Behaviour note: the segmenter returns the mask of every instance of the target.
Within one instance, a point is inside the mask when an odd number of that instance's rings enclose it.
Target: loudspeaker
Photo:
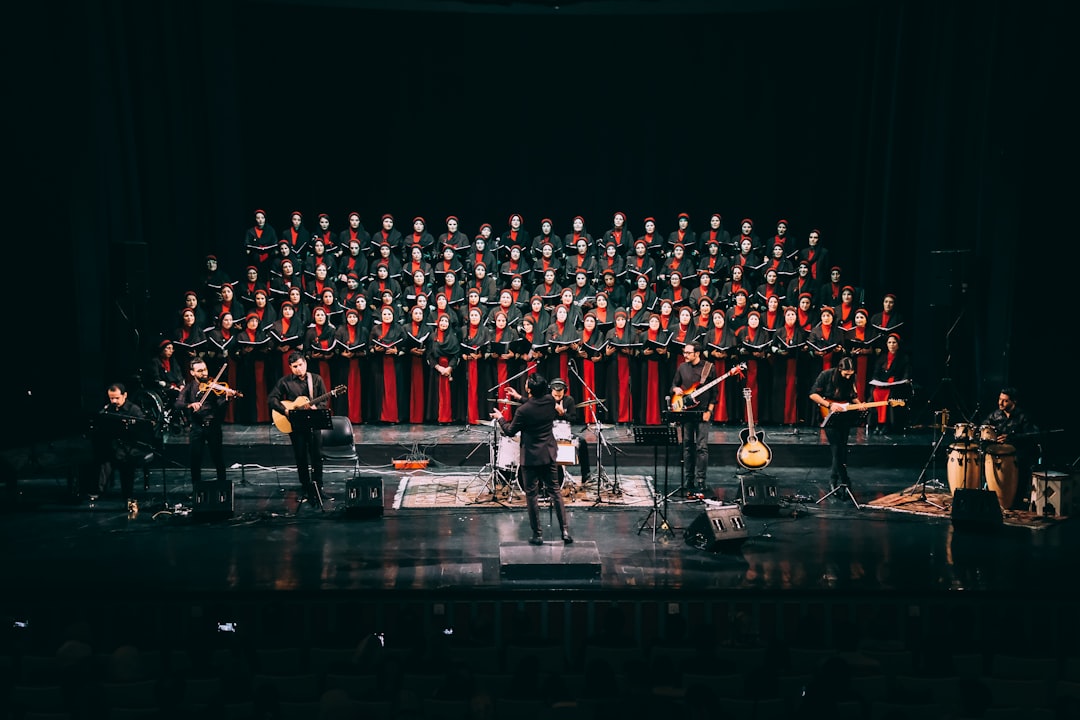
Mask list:
[[[996,493],[990,490],[957,488],[954,493],[951,510],[951,518],[953,526],[958,530],[967,530],[989,532],[1001,528],[1003,524],[1001,509]]]
[[[363,518],[371,518],[384,516],[382,477],[373,475],[356,475],[346,482],[346,515],[350,517]]]
[[[234,513],[234,489],[231,480],[201,480],[193,485],[193,505],[192,516],[201,519],[219,519],[232,517]]]
[[[355,460],[357,456],[354,441],[353,427],[348,417],[334,414],[331,418],[331,428],[320,430],[322,438],[322,454],[325,459],[338,459]]]
[[[780,512],[780,501],[775,483],[768,480],[741,478],[741,501],[743,513],[748,516],[757,515],[765,515],[778,516]]]
[[[688,545],[711,552],[715,552],[738,548],[748,537],[749,532],[743,514],[737,505],[708,508],[696,518],[684,532],[684,539]]]

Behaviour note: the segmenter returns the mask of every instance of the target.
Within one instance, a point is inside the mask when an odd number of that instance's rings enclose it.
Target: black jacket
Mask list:
[[[530,398],[517,409],[511,422],[499,420],[502,431],[509,437],[521,432],[521,458],[523,466],[539,466],[552,464],[556,462],[558,448],[552,432],[553,421],[556,417],[554,398],[549,394],[536,398]]]

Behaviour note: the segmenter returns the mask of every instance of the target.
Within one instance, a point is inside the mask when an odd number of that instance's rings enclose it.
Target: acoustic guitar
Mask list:
[[[763,440],[764,433],[755,429],[752,410],[752,392],[750,388],[744,388],[743,393],[746,404],[746,412],[748,427],[740,431],[741,445],[737,452],[737,461],[744,468],[751,470],[758,470],[768,466],[771,462],[772,451]]]
[[[739,363],[724,374],[713,379],[702,385],[696,383],[682,392],[674,394],[671,399],[671,411],[676,412],[681,412],[692,408],[697,405],[699,397],[717,384],[736,374],[740,374],[745,371],[747,367],[746,363]]]
[[[830,408],[820,407],[819,409],[823,418],[820,427],[825,427],[832,415],[845,412],[863,410],[888,405],[892,407],[905,406],[905,400],[901,399],[890,399],[889,400],[861,403],[831,403]]]
[[[292,401],[282,400],[282,405],[289,411],[299,408],[303,408],[310,404],[315,405],[331,397],[335,397],[344,393],[348,390],[346,385],[338,385],[330,391],[309,401],[307,397],[301,395]],[[276,410],[271,410],[272,420],[276,428],[283,433],[288,434],[292,432],[292,427],[287,415],[281,413]]]

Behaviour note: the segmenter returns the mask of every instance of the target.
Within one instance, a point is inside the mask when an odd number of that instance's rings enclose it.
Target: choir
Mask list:
[[[414,217],[403,235],[393,215],[383,215],[374,234],[366,232],[358,212],[348,214],[346,228],[336,233],[327,214],[317,216],[315,232],[307,230],[303,213],[292,211],[287,227],[277,232],[258,209],[243,241],[248,264],[235,282],[212,255],[205,259],[206,271],[182,297],[178,317],[161,335],[175,345],[175,363],[205,357],[212,373],[228,361],[227,381],[245,393],[225,421],[252,424],[268,421],[267,392],[288,369],[285,359],[292,350],[302,350],[328,387],[346,385],[348,392],[334,399],[334,411],[357,423],[477,423],[489,416],[501,396],[495,388],[509,379],[520,393],[530,373],[564,379],[574,397],[601,398],[586,414],[590,422],[660,424],[671,381],[685,343],[698,340],[720,374],[743,362],[747,371],[721,386],[713,423],[739,425],[746,420],[742,389],[750,387],[756,423],[791,426],[817,423],[807,396],[812,379],[846,355],[857,359],[862,398],[871,398],[869,383],[881,359],[891,368],[904,326],[893,294],[884,295],[877,313],[865,307],[865,289],[843,277],[814,228],[801,248],[790,234],[788,220],[779,220],[774,236],[763,240],[747,217],[733,236],[724,229],[721,214],[712,214],[702,232],[692,231],[690,215],[681,213],[665,239],[654,217],[645,218],[635,238],[625,213],[615,212],[609,229],[594,237],[581,215],[570,220],[570,231],[560,237],[551,218],[542,218],[536,235],[529,235],[522,215],[512,214],[503,233],[484,223],[470,242],[457,216],[445,218],[443,232],[431,233],[424,217]]]

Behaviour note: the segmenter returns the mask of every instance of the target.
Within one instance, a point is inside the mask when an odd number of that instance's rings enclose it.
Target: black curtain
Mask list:
[[[57,281],[76,321],[67,326],[76,357],[49,351],[28,370],[28,383],[44,388],[64,374],[68,406],[97,407],[106,381],[129,376],[174,321],[183,291],[199,283],[205,254],[216,253],[234,278],[242,273],[242,234],[258,206],[278,229],[299,209],[313,229],[317,212],[329,212],[336,230],[355,209],[371,230],[386,211],[405,229],[420,214],[437,235],[447,214],[457,215],[470,236],[485,221],[501,232],[511,212],[523,213],[530,234],[549,216],[561,234],[580,213],[595,236],[607,229],[614,211],[625,211],[636,234],[649,214],[666,233],[684,211],[698,230],[718,211],[731,232],[748,216],[760,235],[771,237],[778,219],[786,218],[799,245],[816,226],[847,281],[865,288],[869,310],[878,311],[883,293],[894,292],[905,317],[904,346],[914,355],[922,414],[941,403],[984,412],[1002,384],[1017,384],[1044,427],[1071,424],[1058,399],[1064,355],[1046,347],[1054,308],[1064,309],[1064,284],[1044,275],[1069,235],[1060,218],[1072,155],[1065,146],[1064,10],[1000,0],[971,11],[951,3],[893,2],[824,8],[796,2],[783,11],[676,15],[623,15],[615,2],[605,14],[402,13],[301,4],[208,0],[184,3],[89,0],[66,14],[26,6],[16,49],[28,59],[21,81],[35,113],[23,125],[15,164],[23,174],[21,206],[46,222]]]

